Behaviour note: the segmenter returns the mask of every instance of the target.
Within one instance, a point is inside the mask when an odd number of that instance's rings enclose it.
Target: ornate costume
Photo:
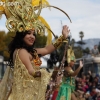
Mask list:
[[[18,55],[18,51],[17,51],[15,60],[14,64],[13,75],[11,75],[11,68],[8,68],[10,69],[6,71],[9,72],[4,74],[5,78],[3,78],[2,83],[1,85],[0,83],[0,90],[2,90],[2,92],[0,94],[0,100],[45,100],[45,94],[48,82],[49,82],[50,74],[44,69],[40,69],[41,62],[37,54],[36,58],[32,61],[32,64],[35,71],[38,71],[38,69],[41,73],[41,77],[35,78],[28,73],[28,71],[25,66],[20,59]],[[2,5],[0,5],[0,16],[3,14],[5,14],[6,18],[7,18],[6,25],[9,31],[14,32],[18,31],[21,32],[31,30],[31,29],[36,31],[34,32],[37,33],[41,35],[44,35],[45,33],[46,28],[47,30],[48,35],[47,38],[47,44],[50,44],[51,42],[52,37],[51,32],[52,32],[49,25],[48,24],[40,15],[42,8],[51,7],[58,9],[64,13],[70,19],[68,15],[62,10],[54,6],[49,5],[49,3],[45,0],[0,0],[0,2],[3,2],[4,6]],[[58,41],[52,44],[57,48],[63,41],[64,39],[63,37],[59,37],[61,38],[57,40]],[[8,82],[9,76],[11,80],[9,80],[10,85],[9,86]],[[15,5],[8,5],[12,3]],[[4,90],[1,89],[4,87]],[[12,78],[11,76],[12,76],[14,77]]]
[[[74,77],[70,77],[72,76],[68,77],[70,76],[66,77],[63,77],[63,81],[60,87],[60,89],[58,93],[58,95],[56,99],[57,100],[71,100],[71,93],[74,92],[75,86],[75,81]],[[72,72],[72,71],[71,70],[71,72]]]
[[[71,100],[71,93],[73,93],[75,89],[75,78],[70,75],[75,72],[73,70],[69,70],[67,73],[65,69],[64,74],[61,86],[60,85],[60,89],[57,96],[56,100]],[[70,45],[67,51],[67,54],[64,56],[67,56],[67,60],[68,64],[72,61],[75,61],[75,58],[74,53],[71,46]]]
[[[13,81],[12,90],[8,100],[45,100],[45,96],[46,88],[50,78],[50,73],[49,73],[44,69],[40,69],[38,65],[36,67],[36,63],[35,65],[34,61],[32,61],[33,69],[34,67],[35,71],[40,70],[41,72],[41,77],[37,78],[35,78],[28,73],[28,71],[25,66],[20,59],[18,55],[18,51],[17,50],[16,57],[14,66]]]
[[[0,94],[0,100],[7,100],[5,99],[10,100],[45,100],[45,96],[46,88],[50,78],[51,74],[49,73],[44,69],[40,69],[40,66],[39,66],[41,63],[40,59],[36,64],[35,58],[32,62],[31,60],[31,62],[35,71],[40,70],[41,74],[41,77],[35,78],[28,73],[28,71],[25,66],[20,59],[18,55],[18,53],[19,49],[16,54],[15,62],[14,65],[13,74],[12,76],[14,77],[11,77],[10,74],[11,74],[10,69],[8,66],[7,70],[5,74],[5,77],[1,83],[0,85],[0,89],[2,89],[1,93]],[[8,79],[12,79],[10,80],[6,80]],[[12,89],[11,91],[10,93],[10,89]],[[8,77],[10,76],[10,78]]]

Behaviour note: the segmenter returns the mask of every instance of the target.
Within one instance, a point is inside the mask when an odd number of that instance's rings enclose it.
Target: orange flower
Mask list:
[[[33,59],[33,61],[35,65],[35,66],[39,66],[43,63],[42,62],[39,57],[36,57],[36,59]]]

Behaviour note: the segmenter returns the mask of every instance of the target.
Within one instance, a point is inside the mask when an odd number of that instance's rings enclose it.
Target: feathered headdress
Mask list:
[[[70,19],[69,17],[64,11],[57,7],[49,5],[50,4],[46,1],[48,0],[0,0],[0,17],[2,14],[6,14],[5,15],[7,19],[6,24],[6,28],[7,26],[8,30],[12,32],[12,31],[16,32],[17,31],[21,31],[19,32],[32,29],[34,29],[38,34],[39,32],[42,36],[45,32],[45,29],[47,29],[48,36],[47,39],[47,44],[49,44],[50,43],[52,39],[52,34],[51,34],[52,32],[54,36],[54,34],[51,30],[50,27],[43,17],[40,16],[41,10],[44,8],[48,7],[52,7],[58,9],[64,13],[65,13],[68,18]]]

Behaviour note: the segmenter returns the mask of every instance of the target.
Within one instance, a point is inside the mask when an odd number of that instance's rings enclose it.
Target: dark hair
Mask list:
[[[34,44],[31,46],[26,45],[26,44],[23,39],[26,35],[27,34],[29,34],[29,31],[18,32],[17,30],[15,37],[13,37],[13,39],[10,43],[8,47],[8,48],[10,55],[9,61],[8,65],[13,66],[13,54],[16,48],[17,49],[24,48],[29,52],[30,52],[32,56],[34,56],[34,52],[37,50],[33,49],[34,45]],[[35,36],[36,38],[36,35]]]
[[[64,67],[67,67],[68,66],[68,62],[66,60],[64,63]]]

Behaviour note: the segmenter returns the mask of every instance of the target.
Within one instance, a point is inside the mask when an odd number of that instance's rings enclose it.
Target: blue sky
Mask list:
[[[79,32],[82,31],[84,32],[84,38],[82,39],[96,38],[100,38],[100,0],[48,0],[50,4],[58,7],[64,10],[70,17],[72,21],[72,23],[70,23],[70,22],[66,16],[61,12],[53,8],[50,9],[50,10],[46,8],[42,10],[41,16],[42,15],[44,17],[51,27],[52,31],[57,35],[59,36],[61,33],[62,28],[60,27],[62,26],[61,23],[62,20],[62,24],[65,25],[65,24],[68,25],[71,31],[72,37],[73,38],[76,40],[77,40],[81,39],[79,37]],[[5,20],[6,22],[4,15],[0,21],[0,30],[4,30],[8,31],[7,30],[5,26]]]

